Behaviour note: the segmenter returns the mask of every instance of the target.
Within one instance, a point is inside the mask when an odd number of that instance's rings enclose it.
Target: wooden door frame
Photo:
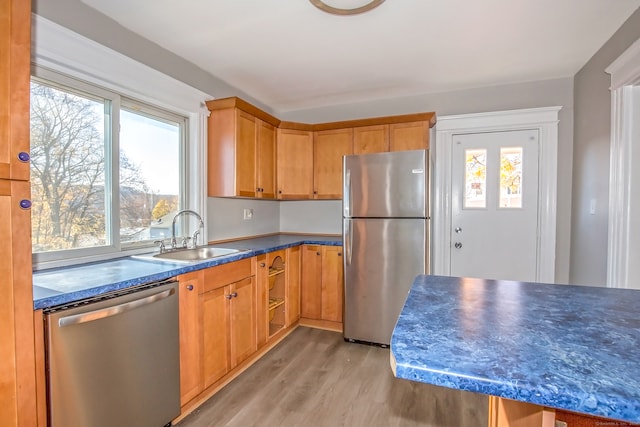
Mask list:
[[[637,264],[637,254],[640,249],[640,240],[636,237],[640,224],[634,219],[638,214],[640,206],[636,196],[638,185],[640,185],[640,174],[633,169],[640,159],[640,153],[637,149],[640,141],[640,128],[637,124],[637,118],[640,114],[640,40],[638,40],[615,60],[605,71],[611,75],[611,131],[608,236],[607,287],[626,288],[638,288],[637,278],[640,274],[640,268]]]
[[[536,281],[551,283],[555,282],[557,182],[558,113],[561,107],[549,107],[457,115],[438,117],[436,128],[436,140],[432,152],[433,169],[432,174],[432,241],[433,265],[432,274],[450,275],[450,260],[452,209],[451,193],[452,187],[452,149],[454,136],[464,134],[531,129],[539,130],[539,181],[538,222]]]

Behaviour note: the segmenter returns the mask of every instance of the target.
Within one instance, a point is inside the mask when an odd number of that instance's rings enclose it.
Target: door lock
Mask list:
[[[454,244],[455,248],[459,249],[462,248],[462,244],[461,242],[457,242]]]

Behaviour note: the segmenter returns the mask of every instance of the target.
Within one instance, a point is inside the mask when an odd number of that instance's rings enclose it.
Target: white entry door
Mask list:
[[[539,144],[538,129],[453,135],[452,160],[451,240],[450,267],[452,276],[528,281],[536,281],[537,262],[538,204]]]

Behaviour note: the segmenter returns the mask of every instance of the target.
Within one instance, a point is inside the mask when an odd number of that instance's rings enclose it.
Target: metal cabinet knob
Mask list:
[[[238,296],[237,292],[234,292],[230,295],[233,297],[237,297]]]
[[[232,294],[229,294],[225,295],[225,299],[226,298],[230,300],[234,297],[233,296]]]
[[[455,248],[459,249],[463,247],[461,246],[463,246],[461,242],[457,242],[454,244]]]
[[[22,162],[27,162],[30,160],[30,156],[29,153],[25,152],[20,152],[18,155],[18,159]]]
[[[457,233],[458,233],[462,232],[462,228],[461,227],[457,227],[453,230]]]
[[[190,284],[186,286],[186,288],[188,291],[192,291],[194,288],[195,287],[191,284]]]
[[[260,267],[263,268],[267,265],[263,262],[261,264],[260,262]]]

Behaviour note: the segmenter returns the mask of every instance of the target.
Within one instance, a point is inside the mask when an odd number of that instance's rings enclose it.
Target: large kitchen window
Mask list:
[[[187,119],[181,116],[74,79],[37,68],[31,80],[31,170],[32,192],[32,241],[35,264],[64,260],[70,263],[74,260],[120,253],[126,250],[150,246],[156,240],[170,236],[172,216],[185,204],[185,138]]]

